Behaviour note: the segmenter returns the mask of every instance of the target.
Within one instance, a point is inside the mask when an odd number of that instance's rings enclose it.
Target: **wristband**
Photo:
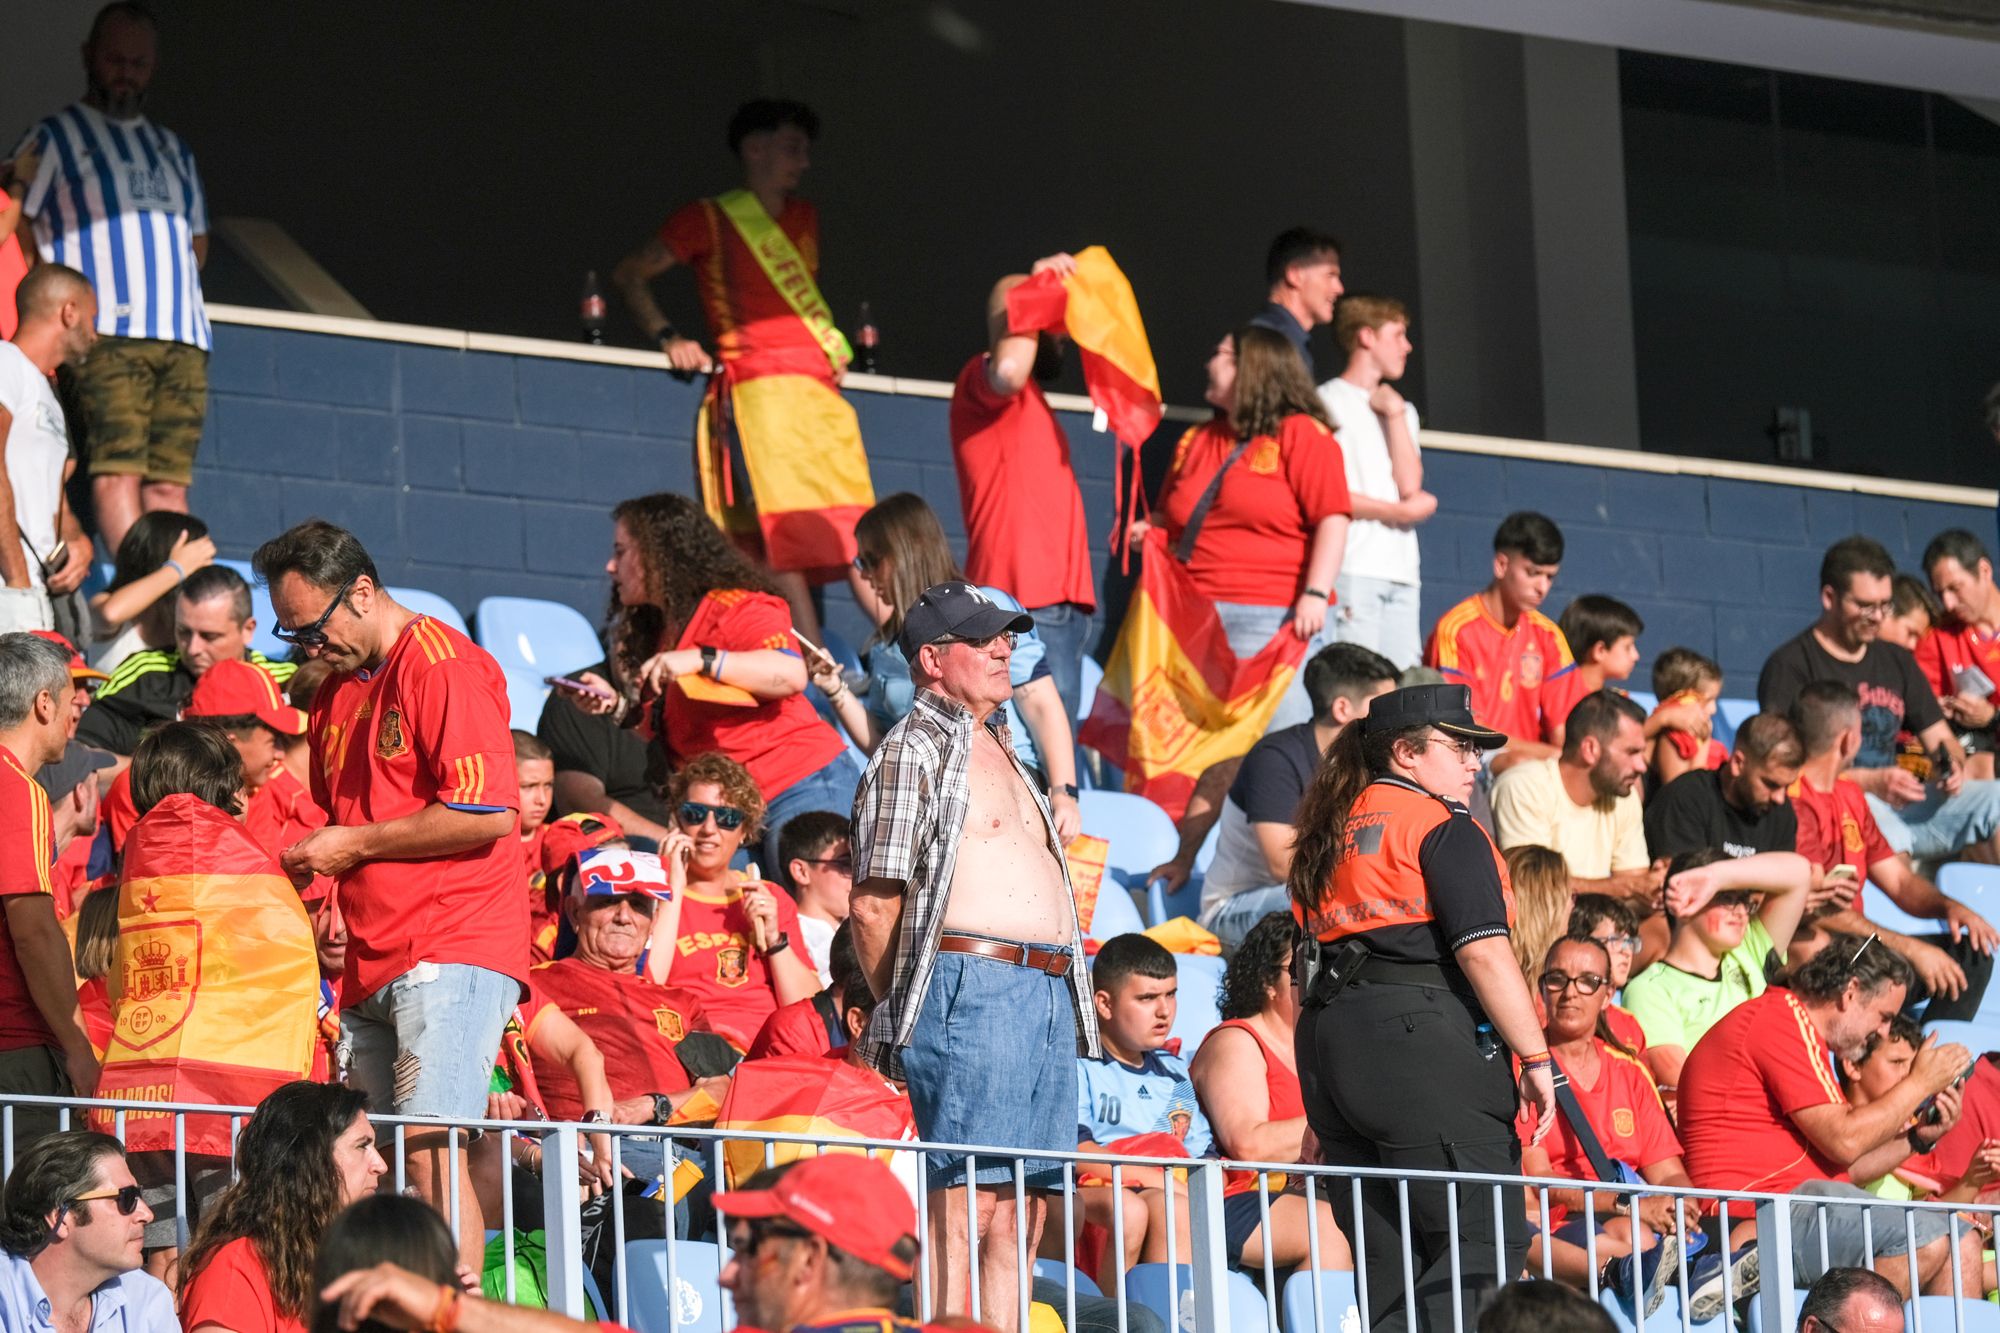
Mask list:
[[[769,958],[789,949],[791,944],[788,933],[781,931],[767,949],[762,951],[763,956]]]
[[[426,1326],[427,1333],[454,1333],[458,1325],[462,1292],[457,1287],[440,1283],[438,1304]]]
[[[1931,1142],[1926,1142],[1921,1136],[1919,1129],[1913,1128],[1906,1133],[1906,1141],[1915,1153],[1920,1155],[1929,1153],[1936,1145]]]
[[[1524,1069],[1536,1065],[1553,1065],[1553,1059],[1549,1052],[1545,1050],[1543,1052],[1521,1055],[1519,1059]]]
[[[722,673],[728,654],[727,650],[720,650],[710,677],[719,683],[721,680]]]
[[[1302,590],[1302,595],[1319,599],[1320,600],[1330,600],[1329,595],[1326,591],[1311,587],[1307,587]]]
[[[177,561],[170,559],[163,561],[163,567],[172,568],[175,572],[179,581],[184,583],[187,576],[184,568]]]
[[[676,339],[679,335],[673,323],[669,322],[659,326],[654,335],[656,343],[663,345]]]

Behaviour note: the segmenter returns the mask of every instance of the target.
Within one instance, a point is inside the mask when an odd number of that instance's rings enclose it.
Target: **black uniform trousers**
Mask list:
[[[1506,1052],[1482,1056],[1475,1031],[1478,1020],[1466,1001],[1448,988],[1355,980],[1324,1006],[1307,1006],[1296,1028],[1296,1056],[1306,1114],[1326,1164],[1518,1175],[1522,1156],[1514,1129],[1517,1095]],[[1453,1331],[1452,1237],[1446,1185],[1412,1182],[1409,1189],[1410,1243],[1416,1310],[1406,1302],[1401,1213],[1395,1181],[1363,1181],[1358,1256],[1365,1269],[1368,1302],[1363,1315],[1373,1330]],[[1523,1194],[1516,1186],[1503,1188],[1504,1254],[1495,1254],[1495,1189],[1490,1184],[1457,1186],[1457,1237],[1462,1327],[1472,1329],[1480,1301],[1502,1278],[1520,1274],[1529,1242]],[[1352,1181],[1328,1181],[1333,1210],[1351,1244],[1357,1241]]]

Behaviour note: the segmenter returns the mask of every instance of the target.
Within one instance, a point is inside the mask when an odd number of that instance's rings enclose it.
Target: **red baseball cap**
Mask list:
[[[267,671],[245,660],[225,660],[214,663],[198,680],[183,716],[189,718],[250,716],[279,734],[287,736],[302,736],[306,729],[306,713],[286,703],[275,681]]]
[[[102,681],[110,679],[108,674],[92,667],[67,637],[53,630],[35,630],[31,633],[54,644],[70,655],[69,672],[73,683],[86,680]]]
[[[540,854],[540,864],[543,874],[552,876],[580,852],[614,841],[623,841],[627,835],[615,819],[606,814],[590,812],[576,812],[551,821],[545,826]]]
[[[827,1240],[833,1246],[904,1281],[912,1277],[913,1265],[893,1253],[898,1241],[915,1240],[916,1214],[908,1191],[882,1160],[851,1152],[828,1152],[796,1162],[769,1190],[739,1190],[715,1194],[712,1205],[721,1213],[748,1218],[784,1218]]]

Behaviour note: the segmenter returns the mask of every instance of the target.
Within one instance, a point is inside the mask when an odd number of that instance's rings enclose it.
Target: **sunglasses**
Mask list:
[[[857,572],[865,575],[876,565],[880,563],[882,557],[865,553],[858,553],[852,560],[852,565]]]
[[[1010,650],[1017,645],[1018,635],[1012,631],[976,639],[953,635],[942,636],[931,641],[933,645],[941,647],[957,644],[961,644],[973,647],[977,651],[989,651],[996,642],[1004,641]]]
[[[308,649],[323,647],[327,641],[324,629],[335,610],[341,606],[358,578],[358,573],[343,583],[321,615],[310,624],[293,629],[287,629],[273,624],[271,633],[281,641]]]
[[[72,1204],[103,1199],[115,1199],[117,1212],[122,1216],[132,1216],[141,1202],[142,1190],[139,1185],[133,1184],[116,1189],[83,1194],[75,1196],[71,1199]]]
[[[832,869],[843,874],[852,875],[853,867],[853,859],[849,858],[801,858],[809,864]]]
[[[1542,991],[1552,995],[1561,995],[1573,985],[1579,994],[1587,996],[1594,994],[1607,984],[1607,978],[1593,973],[1586,973],[1573,976],[1559,971],[1549,971],[1542,976],[1540,984]]]
[[[676,811],[678,822],[690,827],[699,827],[712,815],[719,829],[726,831],[737,830],[744,822],[747,814],[741,809],[726,805],[714,805],[691,801],[682,801]]]

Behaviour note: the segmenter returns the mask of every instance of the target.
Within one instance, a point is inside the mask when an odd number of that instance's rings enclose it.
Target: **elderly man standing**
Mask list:
[[[141,1271],[143,1232],[152,1215],[116,1138],[90,1131],[46,1136],[19,1156],[0,1196],[0,1329],[122,1330],[126,1333],[175,1333],[180,1328],[171,1293],[160,1281]]]
[[[1011,694],[1008,670],[1013,634],[1032,628],[1032,618],[996,605],[971,584],[951,581],[929,588],[905,615],[900,642],[918,689],[912,710],[882,739],[859,786],[853,816],[854,882],[850,920],[858,956],[880,1001],[857,1053],[884,1076],[906,1080],[920,1133],[926,1140],[1025,1149],[1067,1148],[1075,1142],[1076,1056],[1098,1054],[1094,1009],[1067,867],[1045,798],[1015,756],[1000,707]],[[983,1162],[970,1183],[962,1154],[935,1154],[931,1166],[929,1263],[943,1312],[981,1318],[1010,1333],[1021,1313],[1003,1294],[1017,1290],[1017,1226],[1032,1254],[1046,1217],[1046,1201],[1033,1193],[1017,1217],[1011,1160]],[[1060,1175],[1055,1162],[1029,1160],[1025,1179],[1030,1190],[1051,1186]],[[975,1257],[985,1310],[972,1309],[970,1274]],[[969,1227],[964,1190],[977,1190],[977,1235]]]

